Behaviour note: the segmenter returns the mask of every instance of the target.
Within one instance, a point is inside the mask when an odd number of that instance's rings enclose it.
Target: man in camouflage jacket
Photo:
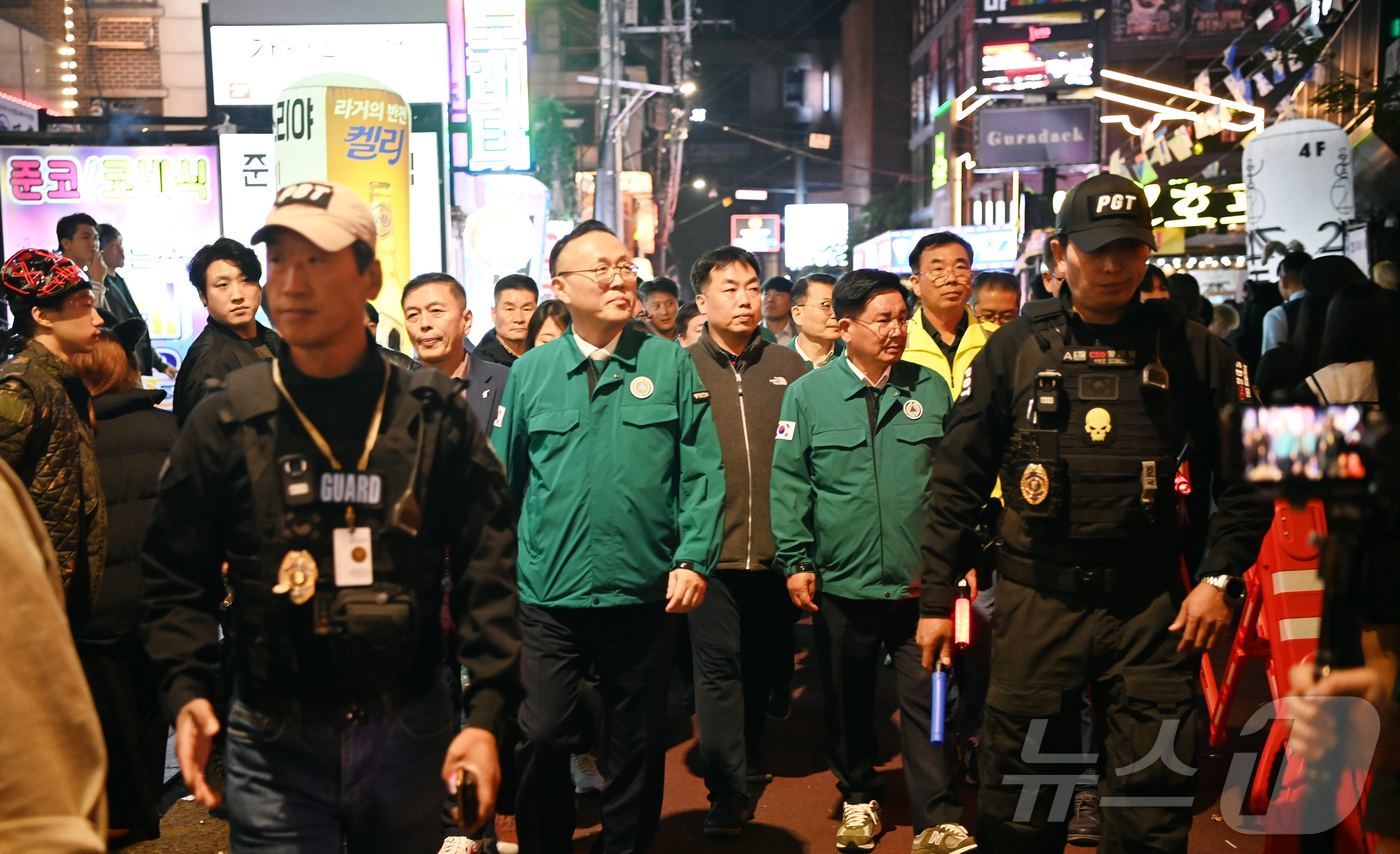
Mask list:
[[[0,366],[0,457],[14,469],[27,487],[54,545],[71,621],[77,623],[90,609],[98,590],[105,561],[107,515],[92,438],[90,396],[68,359],[75,354],[92,351],[102,324],[88,282],[72,262],[43,250],[22,250],[5,263],[0,277],[14,317],[14,330],[24,341],[24,350]]]

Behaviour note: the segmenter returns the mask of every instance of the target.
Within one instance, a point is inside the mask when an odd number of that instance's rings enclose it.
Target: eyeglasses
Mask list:
[[[589,275],[599,286],[607,286],[620,277],[624,283],[635,283],[638,278],[638,269],[636,265],[629,262],[612,266],[601,264],[593,270],[565,271],[560,271],[555,275]]]
[[[814,303],[809,304],[822,313],[829,315],[833,313],[833,306],[831,300],[824,300]],[[794,307],[801,307],[809,305],[806,301],[799,303],[794,303]]]
[[[984,310],[974,310],[975,315],[978,320],[1000,324],[1008,323],[1015,319],[1017,315],[1017,310],[996,311],[989,309]]]
[[[857,318],[850,318],[853,322],[868,329],[879,337],[890,338],[906,332],[907,318],[897,317],[883,321],[871,322],[863,321]]]
[[[918,276],[934,278],[948,277],[961,281],[965,280],[970,281],[972,272],[969,267],[959,265],[952,268],[934,268],[915,272],[914,275]]]

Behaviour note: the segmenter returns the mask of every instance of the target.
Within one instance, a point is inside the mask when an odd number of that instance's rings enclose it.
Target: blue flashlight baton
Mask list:
[[[931,677],[931,697],[930,744],[942,744],[944,740],[944,729],[945,723],[947,683],[948,674],[944,671],[942,661],[937,661]]]

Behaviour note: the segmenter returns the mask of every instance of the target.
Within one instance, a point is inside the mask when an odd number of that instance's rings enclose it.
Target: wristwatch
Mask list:
[[[674,566],[673,569],[682,569],[694,572],[696,567],[692,561],[684,560],[679,560],[674,562]]]
[[[1219,574],[1202,578],[1201,581],[1214,587],[1220,591],[1230,605],[1237,606],[1243,602],[1246,597],[1246,586],[1242,577],[1225,574]]]

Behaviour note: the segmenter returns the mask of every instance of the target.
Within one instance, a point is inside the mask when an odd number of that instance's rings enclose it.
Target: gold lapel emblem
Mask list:
[[[1049,497],[1050,485],[1048,474],[1044,466],[1040,463],[1030,463],[1024,468],[1020,481],[1021,494],[1027,503],[1032,506],[1039,506]]]
[[[275,594],[288,594],[292,604],[302,605],[312,597],[319,574],[314,558],[305,550],[287,552],[278,571],[278,584],[271,590]]]

